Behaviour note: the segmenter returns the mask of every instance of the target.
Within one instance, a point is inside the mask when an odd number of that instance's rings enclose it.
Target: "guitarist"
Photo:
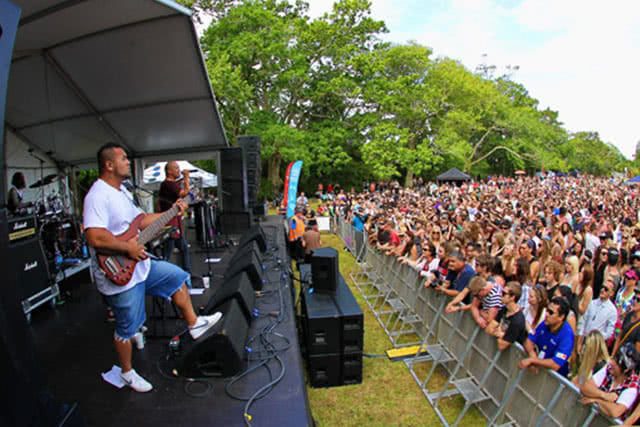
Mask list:
[[[182,187],[179,181],[181,170],[177,161],[169,161],[165,166],[165,172],[166,178],[162,183],[159,190],[159,201],[160,213],[170,209],[175,202],[189,194],[190,186],[189,169],[181,172],[184,178]],[[191,275],[191,263],[188,245],[184,232],[182,221],[182,215],[178,215],[169,224],[174,226],[175,230],[164,243],[163,254],[165,260],[170,261],[174,247],[178,248],[182,255],[182,268]],[[186,283],[190,287],[190,279]]]
[[[138,392],[149,392],[153,386],[132,368],[132,348],[131,339],[142,326],[146,319],[145,294],[171,299],[180,310],[188,325],[190,334],[195,341],[223,317],[219,312],[209,316],[196,316],[185,282],[189,276],[185,271],[174,265],[164,261],[149,260],[144,246],[139,243],[137,237],[122,242],[115,237],[127,231],[133,219],[143,212],[133,203],[132,196],[121,183],[130,175],[130,162],[122,146],[110,142],[102,146],[98,152],[99,177],[85,196],[83,217],[87,241],[91,248],[92,271],[98,290],[114,313],[115,321],[114,343],[122,371],[121,377],[127,385]],[[118,286],[108,279],[97,263],[96,251],[102,253],[120,253],[138,262],[130,281],[123,286]],[[148,214],[143,218],[140,228],[144,229],[162,214]],[[176,204],[182,212],[185,208],[184,202],[178,200]]]

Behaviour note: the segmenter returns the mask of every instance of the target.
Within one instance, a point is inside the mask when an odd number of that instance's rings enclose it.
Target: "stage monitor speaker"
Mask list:
[[[243,258],[250,257],[254,254],[256,258],[260,261],[262,260],[262,253],[259,248],[255,241],[251,241],[249,244],[242,246],[235,252],[230,261],[230,264],[232,264]]]
[[[253,317],[253,313],[255,305],[255,293],[251,281],[245,271],[235,275],[224,281],[220,287],[211,298],[204,310],[204,315],[210,315],[219,310],[219,307],[231,299],[237,300],[244,314],[248,324],[250,324]]]
[[[51,286],[48,265],[40,240],[36,237],[14,243],[9,245],[9,250],[11,254],[11,259],[10,268],[14,269],[18,282],[18,291],[20,300],[24,301]]]
[[[337,286],[339,274],[338,253],[334,248],[319,248],[313,251],[311,258],[312,283],[315,292],[335,292]]]
[[[236,212],[225,210],[220,216],[220,226],[222,234],[229,235],[240,235],[250,228],[252,223],[252,214],[248,210],[240,212]]]
[[[195,342],[189,334],[185,334],[181,340],[179,354],[174,357],[177,373],[182,376],[195,377],[230,377],[241,371],[245,367],[244,359],[245,347],[249,325],[236,298],[231,298],[218,309],[224,314],[220,321]]]
[[[230,278],[242,272],[246,272],[252,284],[254,290],[261,290],[264,284],[264,280],[262,275],[263,271],[262,265],[254,252],[250,252],[246,257],[239,258],[231,265],[227,269],[224,274],[224,279]]]
[[[258,225],[254,225],[243,235],[239,243],[241,247],[247,244],[252,241],[255,241],[258,245],[262,253],[267,250],[267,241],[262,227]]]

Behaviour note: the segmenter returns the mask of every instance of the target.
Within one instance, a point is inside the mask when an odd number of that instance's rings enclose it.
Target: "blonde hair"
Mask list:
[[[570,275],[574,275],[579,273],[579,259],[574,255],[575,256],[570,256],[564,261],[567,263],[571,266],[571,270]]]
[[[581,385],[588,380],[593,374],[593,370],[599,361],[609,361],[609,355],[605,339],[599,331],[593,329],[585,338],[585,342],[582,350],[580,354],[580,358],[581,362],[577,374],[578,381]]]

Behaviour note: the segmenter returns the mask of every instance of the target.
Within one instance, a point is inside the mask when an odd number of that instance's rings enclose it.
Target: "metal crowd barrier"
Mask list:
[[[358,250],[346,242],[354,242],[354,231],[350,224],[338,220],[337,229],[346,246],[357,259],[360,270],[351,274],[351,278],[395,347],[420,343],[420,350],[415,356],[405,360],[405,364],[444,425],[458,425],[473,405],[484,415],[489,426],[514,425],[535,427],[548,426],[605,426],[622,423],[602,414],[592,405],[587,406],[580,403],[580,392],[570,381],[550,370],[540,369],[538,375],[518,368],[518,362],[525,357],[524,349],[517,343],[501,353],[498,349],[495,338],[485,333],[478,327],[470,314],[465,312],[445,314],[444,309],[449,298],[423,287],[423,281],[418,272],[408,266],[400,264],[395,258],[383,254],[365,241]],[[465,402],[462,410],[453,422],[446,419],[439,406],[442,399],[460,395]],[[433,381],[436,371],[445,374],[445,383]]]

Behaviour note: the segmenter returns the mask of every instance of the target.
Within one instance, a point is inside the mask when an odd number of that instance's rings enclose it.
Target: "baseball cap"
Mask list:
[[[626,279],[635,280],[637,281],[640,278],[638,272],[634,269],[629,269],[631,270],[627,270],[624,275]]]

